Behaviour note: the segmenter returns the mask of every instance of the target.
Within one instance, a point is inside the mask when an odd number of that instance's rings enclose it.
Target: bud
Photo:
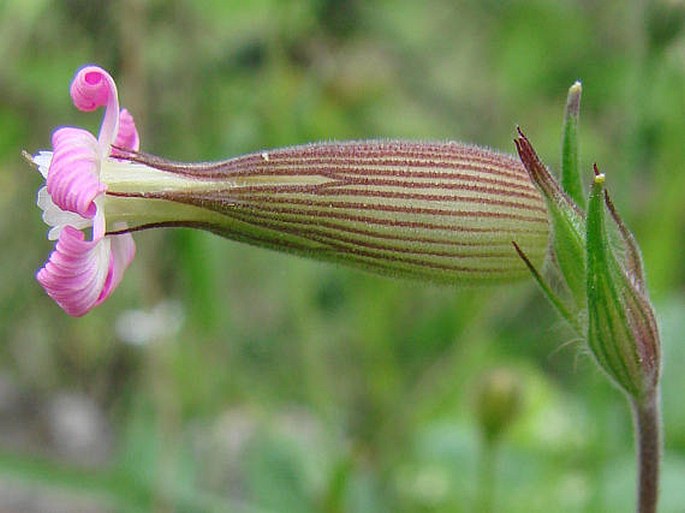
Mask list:
[[[605,177],[595,166],[596,175],[593,183],[588,207],[587,226],[587,295],[588,317],[588,343],[593,355],[601,367],[623,391],[639,402],[653,394],[658,385],[660,370],[660,346],[657,326],[653,310],[646,293],[640,254],[632,236],[616,212],[604,189]],[[605,205],[609,206],[609,210],[623,241],[626,257],[618,258],[609,242],[605,218]]]
[[[475,399],[475,409],[480,429],[486,441],[492,443],[499,439],[505,430],[512,424],[519,414],[522,406],[523,398],[523,391],[519,376],[513,371],[504,368],[491,371],[482,377],[477,389]]]
[[[540,189],[548,204],[553,234],[552,253],[547,271],[552,277],[543,276],[514,242],[515,247],[545,294],[578,335],[584,336],[597,363],[615,384],[627,394],[634,412],[638,454],[638,512],[656,512],[659,477],[659,463],[661,452],[659,398],[659,386],[661,359],[658,329],[653,309],[647,295],[641,256],[637,242],[620,217],[604,188],[605,178],[596,167],[587,210],[583,212],[582,188],[577,165],[577,121],[581,87],[575,84],[570,89],[567,102],[562,149],[562,178],[560,186],[540,161],[529,142],[520,131],[516,143],[519,154],[532,180]],[[618,252],[611,244],[607,233],[605,208],[609,214],[623,246]],[[562,277],[561,285],[571,292],[574,304],[569,308],[567,298],[557,293],[556,279]]]

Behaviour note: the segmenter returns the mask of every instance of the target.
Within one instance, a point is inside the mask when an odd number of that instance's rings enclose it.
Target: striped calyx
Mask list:
[[[541,263],[547,250],[549,229],[546,204],[519,161],[506,154],[453,142],[356,141],[312,144],[254,153],[221,162],[194,164],[176,163],[131,151],[119,156],[129,162],[182,178],[186,186],[140,192],[108,182],[108,197],[125,202],[144,197],[152,209],[152,199],[204,209],[209,214],[188,219],[161,220],[136,226],[184,225],[200,227],[236,240],[320,259],[350,264],[384,274],[442,282],[478,284],[504,282],[527,276],[526,267],[511,244],[515,240],[533,262]]]

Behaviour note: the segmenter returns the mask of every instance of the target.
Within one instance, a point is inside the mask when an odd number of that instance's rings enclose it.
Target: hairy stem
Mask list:
[[[641,401],[633,401],[633,407],[638,455],[638,513],[656,513],[659,488],[659,466],[661,454],[661,442],[659,396],[658,389]]]

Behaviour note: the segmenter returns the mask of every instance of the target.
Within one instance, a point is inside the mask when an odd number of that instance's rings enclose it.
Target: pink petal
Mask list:
[[[54,151],[47,178],[47,190],[54,203],[63,210],[76,213],[87,218],[92,218],[97,210],[94,201],[96,197],[105,191],[106,186],[99,181],[99,168],[98,143],[90,133],[81,129],[67,127],[59,129],[53,134],[52,140]]]
[[[86,66],[78,70],[70,86],[70,93],[75,106],[80,110],[85,111],[92,111],[107,104],[111,97],[116,94],[116,88],[113,80],[109,74],[101,68],[96,66]]]
[[[82,111],[92,111],[102,106],[106,108],[98,139],[101,151],[109,153],[109,147],[113,143],[117,133],[119,117],[119,105],[116,85],[112,77],[102,68],[95,66],[85,66],[78,71],[70,87],[70,93],[75,106]]]
[[[54,250],[43,268],[38,271],[36,277],[47,293],[67,314],[74,316],[81,316],[85,314],[98,304],[108,276],[108,264],[110,260],[110,241],[106,239],[86,241],[82,232],[70,226],[66,226],[61,233]]]
[[[135,255],[136,249],[133,237],[128,233],[124,234],[107,236],[111,243],[111,252],[107,277],[104,285],[96,304],[98,305],[105,301],[118,286],[122,279],[125,271],[131,263]]]
[[[137,130],[133,117],[126,109],[121,109],[119,117],[119,126],[117,136],[114,145],[129,150],[138,151],[140,144],[139,136]],[[113,150],[113,155],[117,155],[116,150]]]

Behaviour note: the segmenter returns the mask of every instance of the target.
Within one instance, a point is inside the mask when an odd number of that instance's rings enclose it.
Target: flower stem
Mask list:
[[[482,442],[481,447],[479,465],[477,505],[476,511],[479,513],[492,513],[493,509],[495,484],[495,467],[497,448],[497,440],[494,440],[485,438]]]
[[[641,401],[633,401],[633,408],[637,441],[638,459],[638,513],[656,513],[659,487],[659,465],[661,453],[661,444],[659,396],[658,389]]]

